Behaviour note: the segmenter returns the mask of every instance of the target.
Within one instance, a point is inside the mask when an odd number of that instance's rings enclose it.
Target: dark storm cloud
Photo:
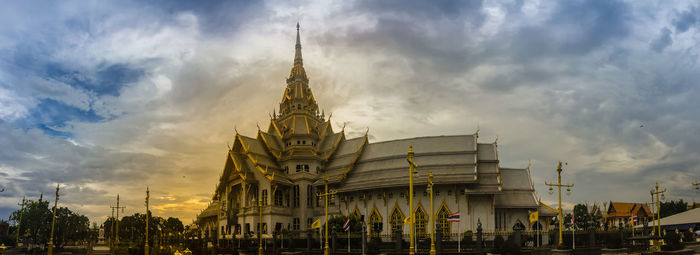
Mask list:
[[[624,38],[629,32],[629,7],[623,1],[566,1],[558,2],[558,5],[552,15],[548,17],[547,21],[540,25],[522,27],[508,42],[512,47],[514,56],[522,62],[536,60],[540,58],[555,55],[562,57],[573,57],[586,54],[603,46],[616,39]]]

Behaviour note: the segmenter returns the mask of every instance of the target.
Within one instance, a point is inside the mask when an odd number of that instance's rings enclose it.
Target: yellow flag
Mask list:
[[[530,223],[535,222],[539,221],[538,220],[538,211],[536,211],[534,212],[529,215],[529,219]]]
[[[409,216],[410,217],[406,217],[404,220],[404,224],[410,224],[411,222],[411,217]]]
[[[322,219],[319,219],[315,221],[311,224],[311,228],[314,229],[321,228],[322,225],[321,220]]]

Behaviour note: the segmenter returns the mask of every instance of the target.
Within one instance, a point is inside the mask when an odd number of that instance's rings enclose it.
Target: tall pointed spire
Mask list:
[[[297,32],[295,50],[295,54],[294,65],[303,65],[302,55],[301,50],[301,46],[299,29],[300,27],[299,23],[297,23]]]

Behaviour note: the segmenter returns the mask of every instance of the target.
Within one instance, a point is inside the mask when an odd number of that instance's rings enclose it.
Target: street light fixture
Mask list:
[[[568,196],[571,192],[571,188],[575,185],[573,184],[561,184],[561,178],[562,166],[562,162],[558,162],[557,172],[558,174],[558,182],[556,183],[551,183],[545,182],[545,185],[549,186],[551,191],[553,186],[558,188],[558,196],[559,206],[558,210],[559,234],[559,239],[558,243],[559,245],[563,244],[562,228],[563,217],[561,199],[561,188],[566,186],[567,190],[567,194]]]

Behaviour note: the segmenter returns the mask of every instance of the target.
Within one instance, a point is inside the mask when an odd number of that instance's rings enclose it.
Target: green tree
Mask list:
[[[41,199],[37,201],[28,200],[25,205],[22,215],[22,220],[20,224],[20,240],[21,242],[37,244],[44,243],[48,243],[52,213],[49,209],[49,202]],[[20,218],[20,211],[19,210],[12,212],[12,218],[15,222],[16,225]]]
[[[676,201],[672,200],[668,202],[662,202],[660,205],[660,214],[661,218],[673,215],[679,213],[687,211],[688,205],[688,203],[683,201],[681,198],[680,200]]]
[[[36,201],[29,200],[25,206],[22,215],[22,221],[20,224],[20,239],[26,243],[41,244],[47,244],[49,240],[53,215],[52,208],[49,208],[49,201],[40,200]],[[61,247],[68,243],[75,243],[86,240],[89,234],[89,220],[86,216],[77,214],[64,207],[59,207],[56,211],[56,219],[54,233],[54,243],[57,247]],[[19,219],[20,211],[18,210],[12,213],[12,218],[15,219],[15,225]]]

